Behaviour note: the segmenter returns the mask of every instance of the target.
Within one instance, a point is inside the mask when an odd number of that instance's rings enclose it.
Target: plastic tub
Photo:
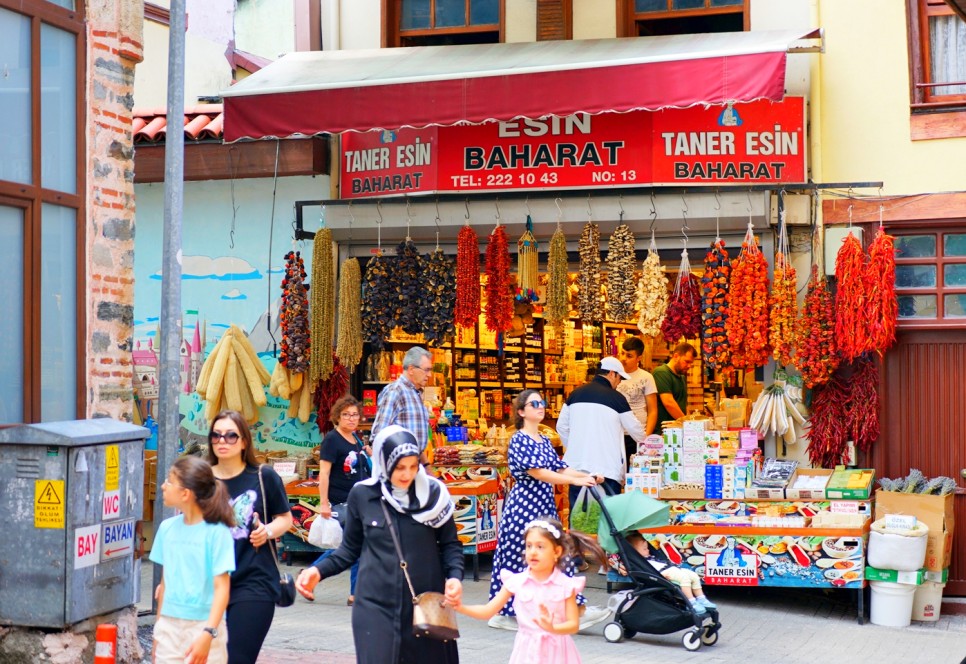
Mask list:
[[[914,594],[912,614],[912,620],[919,621],[937,621],[940,616],[943,591],[946,584],[929,581],[925,581],[921,586],[918,586]]]
[[[928,529],[923,523],[917,523],[915,529],[898,531],[887,529],[884,524],[884,518],[871,524],[867,550],[867,558],[869,566],[881,569],[904,571],[916,571],[923,566],[926,554]]]
[[[910,626],[914,597],[917,586],[913,585],[888,582],[870,581],[871,593],[870,621],[874,624],[882,626],[899,627]]]

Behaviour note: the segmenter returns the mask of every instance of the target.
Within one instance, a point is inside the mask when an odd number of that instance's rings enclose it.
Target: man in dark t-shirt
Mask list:
[[[667,363],[658,367],[652,372],[658,390],[658,428],[664,421],[680,419],[687,413],[687,374],[696,357],[697,353],[694,347],[687,343],[681,343],[674,348],[670,358]]]

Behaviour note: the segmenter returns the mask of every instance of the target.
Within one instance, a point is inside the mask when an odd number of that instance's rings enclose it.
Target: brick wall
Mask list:
[[[142,60],[143,0],[88,0],[87,65],[86,98],[89,104],[86,122],[87,152],[87,315],[86,319],[88,340],[87,413],[89,417],[108,416],[130,422],[133,411],[133,374],[132,357],[135,208],[133,177],[134,159],[132,124],[134,66]]]

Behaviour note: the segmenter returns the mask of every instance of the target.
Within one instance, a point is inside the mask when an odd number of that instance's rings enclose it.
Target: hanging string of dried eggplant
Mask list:
[[[491,233],[487,247],[485,257],[487,282],[486,289],[485,323],[488,329],[498,333],[508,331],[511,327],[513,312],[513,294],[511,289],[510,264],[510,258],[506,233],[503,225],[498,225]]]
[[[558,326],[569,316],[568,283],[568,275],[569,269],[567,251],[566,238],[559,225],[551,238],[548,261],[548,271],[546,297],[546,303],[544,309],[545,320],[551,325]]]
[[[866,258],[859,240],[850,232],[837,253],[835,266],[836,294],[835,302],[836,308],[835,323],[836,343],[844,360],[851,361],[868,349],[868,303],[866,295]]]
[[[642,264],[641,275],[637,290],[638,328],[644,335],[653,337],[659,333],[666,314],[669,300],[668,281],[664,268],[661,264],[655,239],[652,233],[648,254]]]
[[[390,277],[392,259],[379,255],[369,259],[366,270],[362,296],[362,327],[363,341],[369,343],[374,350],[382,350],[395,325],[396,297],[395,288]]]
[[[729,316],[726,322],[726,331],[730,345],[732,366],[739,369],[750,369],[767,364],[771,352],[768,342],[769,323],[768,274],[767,262],[759,247],[750,221],[747,232],[742,244],[741,252],[732,264],[729,298],[730,302]]]
[[[894,238],[886,233],[880,224],[876,236],[870,246],[865,283],[867,291],[869,309],[868,350],[874,350],[881,355],[894,345],[898,315],[898,304],[895,289],[895,259]]]
[[[726,332],[726,323],[729,313],[729,291],[731,272],[731,262],[723,240],[716,238],[705,257],[705,272],[701,280],[702,308],[702,360],[710,369],[722,371],[730,367],[730,346]]]
[[[806,388],[812,388],[827,383],[839,365],[839,356],[836,345],[834,300],[828,286],[825,276],[819,274],[817,266],[812,266],[810,280],[797,327],[796,348],[793,362],[801,375]]]
[[[634,315],[637,296],[637,284],[635,278],[635,238],[627,224],[620,224],[609,239],[606,263],[607,267],[607,288],[606,311],[608,320],[623,322],[630,320]]]
[[[786,227],[782,219],[775,261],[774,276],[770,304],[770,312],[769,341],[774,359],[783,367],[792,364],[792,355],[795,342],[795,328],[798,316],[797,293],[797,278],[796,271],[789,261],[789,250]]]
[[[426,309],[423,301],[427,296],[423,290],[422,272],[423,274],[423,261],[414,242],[408,239],[398,245],[396,258],[392,265],[392,279],[396,293],[396,323],[405,333],[414,335],[422,333],[422,323],[420,319],[420,312]]]
[[[538,262],[538,244],[533,234],[532,218],[528,215],[526,221],[526,230],[517,242],[518,252],[517,287],[515,297],[516,301],[524,303],[536,302],[539,298],[537,291],[537,287],[539,283]]]
[[[281,350],[278,361],[292,373],[303,373],[308,369],[310,357],[310,345],[308,287],[305,283],[306,271],[300,252],[290,251],[285,256],[286,265],[284,271],[285,275],[281,283],[282,292],[279,319],[281,334]]]
[[[311,347],[309,373],[309,378],[312,385],[327,378],[332,370],[333,342],[335,326],[335,305],[336,295],[332,232],[327,228],[323,228],[315,233],[313,248],[312,277],[310,293],[311,311]]]
[[[361,312],[361,270],[357,258],[347,258],[341,267],[340,273],[336,354],[342,364],[351,372],[361,361],[363,338]]]
[[[682,339],[691,339],[699,336],[701,329],[701,306],[700,285],[698,279],[692,274],[686,244],[680,262],[677,281],[669,302],[664,320],[661,327],[664,337],[669,344],[679,343]]]
[[[588,220],[583,229],[578,244],[578,250],[580,261],[578,279],[578,311],[581,321],[588,323],[601,322],[604,317],[604,313],[601,296],[601,279],[600,238],[599,225]]]
[[[456,267],[456,301],[454,313],[454,321],[457,326],[464,328],[471,328],[476,325],[481,311],[480,302],[480,251],[477,233],[467,224],[458,232]]]
[[[454,333],[453,316],[456,299],[456,276],[454,260],[446,256],[442,250],[437,248],[433,253],[422,260],[425,267],[423,275],[423,294],[421,298],[419,316],[422,322],[422,331],[427,344],[432,347],[439,347],[446,343]]]

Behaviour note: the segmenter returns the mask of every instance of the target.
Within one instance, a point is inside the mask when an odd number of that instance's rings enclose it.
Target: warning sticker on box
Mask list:
[[[61,529],[65,527],[64,480],[57,480],[41,479],[35,481],[34,520],[34,528],[42,528]]]
[[[119,447],[116,445],[109,445],[105,447],[106,470],[105,477],[105,490],[110,491],[119,490],[119,485],[120,464],[119,455]]]

